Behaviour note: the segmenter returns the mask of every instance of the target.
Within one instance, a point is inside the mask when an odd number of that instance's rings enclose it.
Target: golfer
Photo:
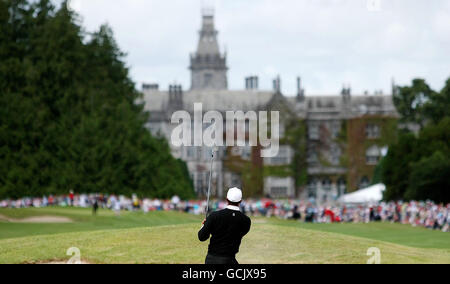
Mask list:
[[[235,256],[239,251],[242,237],[246,235],[250,230],[251,222],[250,218],[240,212],[239,206],[242,200],[242,191],[237,188],[230,188],[227,195],[228,206],[224,210],[213,212],[203,221],[203,225],[198,234],[199,241],[205,242],[212,235],[208,249],[208,253],[206,257],[205,264],[238,264]]]

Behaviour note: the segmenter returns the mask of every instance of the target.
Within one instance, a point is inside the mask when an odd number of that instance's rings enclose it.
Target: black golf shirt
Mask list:
[[[219,256],[234,257],[239,251],[239,245],[240,247],[242,237],[246,235],[250,230],[251,222],[250,218],[238,210],[238,207],[228,206],[227,209],[222,210],[211,213],[207,218],[204,225],[198,233],[199,240],[203,242],[207,240],[212,235],[208,249],[208,254]]]

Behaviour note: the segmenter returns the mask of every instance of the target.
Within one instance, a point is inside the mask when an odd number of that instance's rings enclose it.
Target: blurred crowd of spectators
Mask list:
[[[351,222],[355,223],[382,222],[393,222],[428,228],[448,232],[450,231],[450,204],[444,205],[431,202],[419,202],[415,201],[407,202],[380,202],[375,204],[359,205],[345,205],[343,204],[331,206],[322,205],[318,206],[313,202],[307,201],[299,201],[289,200],[279,201],[266,199],[260,200],[250,200],[243,204],[243,209],[248,214],[254,216],[275,216],[286,219],[291,219],[314,223],[330,223]]]
[[[407,202],[383,202],[367,205],[334,205],[330,206],[316,205],[314,201],[284,200],[276,200],[264,198],[255,200],[251,199],[242,202],[241,209],[246,215],[258,217],[275,217],[313,223],[329,223],[352,222],[356,223],[381,222],[394,222],[450,232],[450,204],[444,205],[431,202],[419,202],[415,201]],[[14,208],[60,206],[92,207],[95,211],[99,208],[110,209],[115,211],[118,216],[122,210],[147,212],[154,211],[181,211],[193,214],[204,214],[206,209],[206,201],[202,200],[183,201],[176,195],[169,200],[153,199],[145,198],[140,200],[135,195],[130,198],[122,196],[95,194],[76,194],[71,193],[63,196],[51,196],[39,198],[24,198],[17,200],[6,200],[0,201],[0,208],[5,207]],[[225,201],[212,200],[209,209],[213,211],[225,208],[227,205]]]

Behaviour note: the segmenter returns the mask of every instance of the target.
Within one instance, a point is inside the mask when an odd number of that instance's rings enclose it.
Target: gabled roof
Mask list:
[[[203,111],[214,110],[220,111],[239,110],[245,111],[262,109],[266,106],[273,96],[273,92],[269,91],[243,90],[239,91],[227,90],[193,90],[184,92],[182,96],[183,100],[184,110],[191,112],[193,112],[194,103],[203,103]],[[148,90],[144,92],[145,111],[159,111],[167,109],[169,96],[167,91]]]
[[[220,112],[241,110],[245,112],[251,110],[257,111],[267,109],[268,106],[286,105],[298,115],[304,113],[320,115],[341,113],[350,111],[352,115],[363,115],[373,113],[395,115],[397,110],[393,104],[391,96],[383,95],[361,95],[351,96],[350,103],[347,109],[341,95],[327,96],[306,96],[305,100],[301,102],[297,101],[296,97],[284,96],[280,93],[274,93],[273,91],[247,90],[189,90],[182,93],[183,103],[183,109],[193,113],[194,103],[203,103],[203,111],[215,110]],[[152,112],[164,112],[168,110],[169,96],[168,91],[150,90],[145,90],[143,100],[145,103],[145,110]]]

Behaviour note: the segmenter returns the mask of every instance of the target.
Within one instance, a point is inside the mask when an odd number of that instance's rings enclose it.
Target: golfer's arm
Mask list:
[[[198,237],[201,242],[203,242],[209,239],[211,232],[211,223],[212,223],[211,219],[212,219],[210,215],[206,220],[204,224],[198,233]]]

